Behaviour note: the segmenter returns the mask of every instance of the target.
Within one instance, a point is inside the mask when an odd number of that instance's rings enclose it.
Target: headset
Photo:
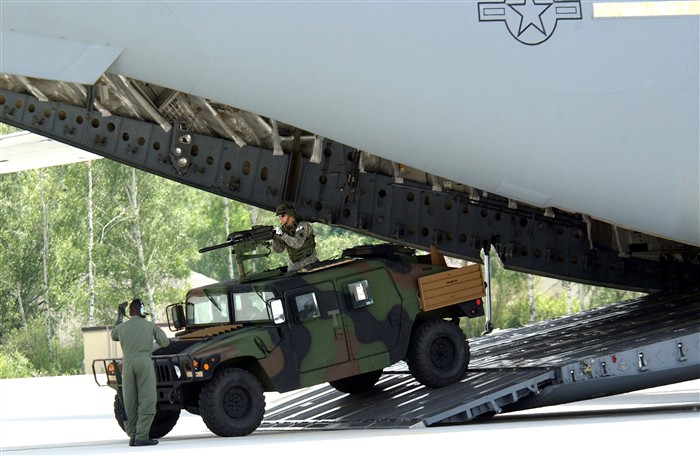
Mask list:
[[[130,312],[131,312],[138,307],[138,316],[144,318],[148,315],[149,315],[147,311],[145,306],[140,299],[137,298],[133,300],[132,301],[130,305]]]

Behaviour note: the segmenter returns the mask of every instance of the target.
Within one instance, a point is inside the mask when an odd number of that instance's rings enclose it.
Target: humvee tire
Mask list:
[[[179,408],[174,410],[157,410],[149,432],[149,437],[152,439],[158,439],[168,434],[175,426],[179,418],[181,410]]]
[[[414,329],[407,354],[407,362],[411,373],[417,381],[426,386],[434,388],[439,388],[459,381],[466,372],[470,357],[469,346],[464,334],[455,323],[440,319],[433,319],[423,323]]]
[[[214,377],[203,386],[199,398],[199,409],[202,418],[207,427],[214,433],[222,437],[244,436],[253,432],[261,423],[265,409],[265,400],[261,384],[255,376],[248,371],[238,368],[224,368],[215,373]]]
[[[154,439],[158,439],[163,437],[169,433],[175,426],[179,418],[181,410],[179,408],[174,410],[157,410],[149,432],[149,438]],[[126,430],[125,429],[122,417],[125,416],[125,411],[121,400],[116,393],[114,403],[114,413],[117,421],[122,430]]]
[[[330,385],[337,390],[344,393],[353,394],[364,392],[372,388],[380,378],[384,370],[379,370],[365,373],[329,382]]]

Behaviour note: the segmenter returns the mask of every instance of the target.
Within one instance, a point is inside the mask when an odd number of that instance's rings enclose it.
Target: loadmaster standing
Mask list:
[[[143,304],[140,299],[134,299],[129,305],[129,320],[122,322],[125,316],[126,302],[119,305],[119,314],[111,334],[112,340],[120,342],[123,354],[122,379],[123,399],[126,416],[124,423],[125,431],[130,437],[129,446],[146,446],[158,444],[158,440],[149,438],[149,433],[156,411],[157,397],[156,378],[152,358],[153,340],[162,347],[168,346],[170,341],[164,332],[154,323],[146,319],[147,313]]]

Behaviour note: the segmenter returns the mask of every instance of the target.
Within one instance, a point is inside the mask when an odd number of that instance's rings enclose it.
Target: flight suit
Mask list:
[[[158,345],[164,347],[169,345],[170,341],[164,332],[155,323],[138,316],[132,316],[129,320],[114,327],[111,333],[112,340],[119,341],[122,348],[123,356],[122,374],[123,398],[126,415],[126,419],[124,423],[126,433],[137,440],[149,440],[149,433],[156,411],[157,395],[155,371],[151,357],[154,338]]]

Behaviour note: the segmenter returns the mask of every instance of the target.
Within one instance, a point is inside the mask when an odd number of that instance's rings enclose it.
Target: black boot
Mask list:
[[[158,440],[154,439],[150,439],[140,440],[135,439],[133,445],[131,446],[147,446],[156,445],[158,444]]]
[[[131,438],[130,436],[129,446],[134,446],[135,438],[133,435]]]

